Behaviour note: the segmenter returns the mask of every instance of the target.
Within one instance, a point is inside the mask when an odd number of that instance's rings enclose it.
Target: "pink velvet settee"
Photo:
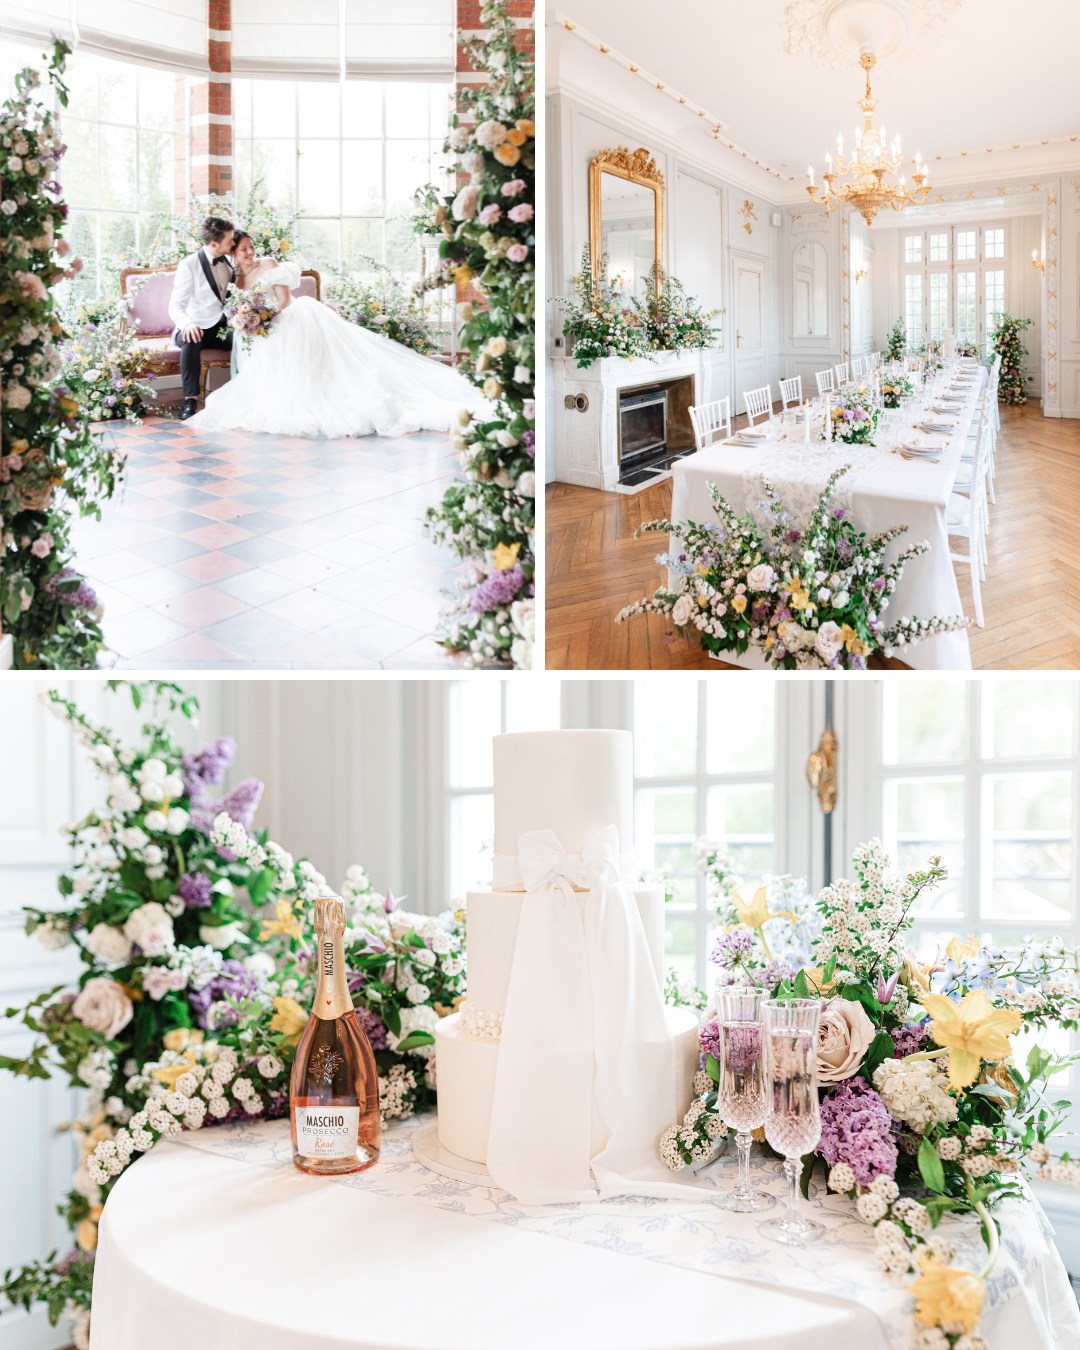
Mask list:
[[[125,268],[120,273],[121,294],[127,304],[127,324],[137,332],[137,344],[146,354],[142,373],[158,375],[179,375],[179,350],[173,342],[175,330],[168,313],[175,267],[169,266],[160,268]],[[230,353],[226,351],[203,350],[201,354],[200,397],[205,400],[208,376],[211,368],[229,369]],[[321,277],[316,270],[304,270],[293,295],[321,299]]]

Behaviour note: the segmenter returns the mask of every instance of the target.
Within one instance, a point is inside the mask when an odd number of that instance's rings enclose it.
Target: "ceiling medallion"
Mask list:
[[[815,65],[842,71],[865,50],[873,50],[879,57],[898,58],[916,54],[923,43],[932,43],[962,4],[964,0],[791,0],[781,19],[784,52],[808,59]]]
[[[886,174],[895,175],[902,162],[900,137],[896,136],[887,150],[884,130],[874,130],[874,112],[878,103],[871,93],[870,73],[876,63],[876,57],[868,51],[860,56],[859,63],[866,75],[865,95],[857,104],[863,115],[863,129],[858,131],[850,160],[843,160],[843,135],[837,137],[837,160],[834,168],[831,153],[826,156],[825,186],[823,191],[815,185],[813,167],[808,165],[809,184],[806,189],[810,198],[829,212],[845,202],[858,210],[869,227],[880,208],[887,205],[896,210],[925,201],[930,191],[926,170],[918,152],[915,158],[914,188],[909,190],[903,175],[897,183],[885,183]],[[837,183],[838,176],[851,174],[850,182]]]

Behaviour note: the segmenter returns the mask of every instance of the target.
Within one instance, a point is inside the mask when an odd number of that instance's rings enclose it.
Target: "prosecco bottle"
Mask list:
[[[290,1109],[294,1164],[312,1175],[339,1175],[365,1170],[376,1163],[380,1149],[379,1091],[377,1070],[370,1042],[356,1015],[346,983],[343,942],[346,921],[343,900],[333,895],[315,900],[314,922],[316,931],[317,987],[311,1015],[297,1048],[290,1081]]]

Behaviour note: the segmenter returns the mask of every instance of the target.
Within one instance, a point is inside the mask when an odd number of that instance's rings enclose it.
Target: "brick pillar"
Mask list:
[[[487,31],[481,17],[485,0],[456,0],[456,69],[455,100],[463,87],[487,83],[489,78],[486,72],[474,69],[463,46],[464,41],[480,36]],[[534,0],[509,0],[508,11],[518,26],[517,45],[519,50],[534,52]],[[456,287],[457,302],[480,299],[470,284]],[[467,180],[465,175],[459,177],[459,184]],[[469,125],[463,118],[462,125]],[[456,105],[460,111],[460,100]]]
[[[189,179],[191,192],[202,199],[212,193],[222,195],[230,193],[234,189],[233,172],[231,89],[231,0],[209,0],[207,43],[210,78],[193,82],[190,92],[190,160]]]

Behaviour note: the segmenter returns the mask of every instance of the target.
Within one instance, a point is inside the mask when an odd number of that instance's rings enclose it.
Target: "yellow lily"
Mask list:
[[[761,886],[756,889],[752,900],[748,903],[744,900],[740,892],[735,892],[734,901],[737,919],[739,923],[748,927],[759,929],[768,921],[777,918],[787,918],[795,921],[798,916],[790,912],[770,912],[768,905],[767,887]]]
[[[285,899],[277,901],[276,910],[276,917],[272,919],[264,919],[260,932],[260,941],[264,941],[271,936],[279,935],[292,938],[301,938],[303,931],[302,924],[295,914],[290,901]]]
[[[511,546],[501,543],[496,546],[492,554],[492,560],[497,570],[501,572],[506,571],[513,567],[516,563],[520,549],[520,542],[514,542]]]
[[[955,1090],[962,1090],[977,1081],[983,1060],[995,1061],[1004,1059],[1012,1053],[1008,1037],[1019,1030],[1023,1018],[1018,1010],[995,1009],[983,989],[967,993],[959,1006],[941,994],[926,994],[921,999],[922,1006],[932,1018],[931,1035],[937,1044],[949,1049],[949,1083]]]
[[[917,1300],[916,1321],[927,1328],[957,1323],[966,1332],[972,1332],[977,1328],[985,1294],[985,1281],[973,1271],[945,1265],[927,1252],[920,1259],[921,1272],[910,1287]]]
[[[269,1023],[270,1030],[284,1034],[283,1045],[297,1044],[308,1020],[308,1015],[293,998],[279,996],[273,999],[274,1014]]]
[[[171,1090],[175,1090],[175,1086],[177,1079],[196,1065],[196,1054],[189,1050],[184,1053],[182,1059],[171,1065],[160,1067],[153,1071],[152,1077],[163,1084]]]
[[[731,604],[732,609],[739,615],[743,614],[747,605],[747,596],[739,594],[732,597]]]
[[[952,937],[946,949],[946,955],[957,962],[961,962],[976,955],[981,944],[977,935],[971,934],[966,940],[962,940],[958,937]]]
[[[855,629],[845,623],[841,628],[841,637],[846,648],[854,655],[865,656],[868,651],[866,644],[860,640]]]
[[[796,575],[792,577],[785,587],[789,595],[789,602],[792,609],[813,611],[816,607],[811,602],[809,592],[803,586],[800,577]]]
[[[163,1043],[166,1050],[177,1052],[182,1052],[202,1042],[204,1038],[204,1033],[201,1029],[181,1028],[176,1028],[164,1034]]]

